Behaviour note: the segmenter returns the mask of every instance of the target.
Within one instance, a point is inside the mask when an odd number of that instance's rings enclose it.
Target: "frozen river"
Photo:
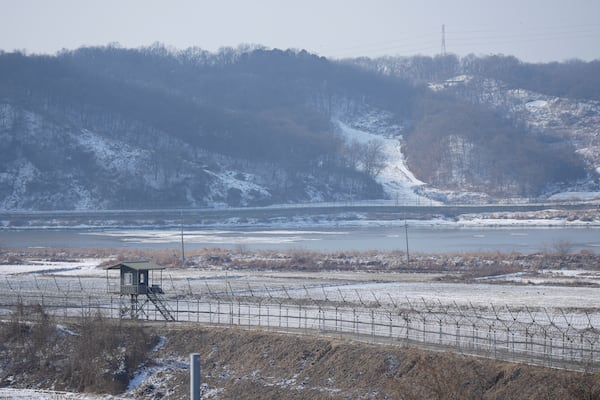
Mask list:
[[[409,251],[417,253],[486,252],[519,252],[524,254],[555,249],[559,243],[568,243],[569,250],[576,252],[583,250],[600,253],[600,228],[537,227],[533,228],[515,227],[495,228],[435,227],[409,226],[405,231],[405,226],[329,227],[300,229],[234,228],[210,229],[183,229],[183,239],[186,249],[194,249],[210,247],[260,249],[302,249],[327,252],[355,250],[359,251],[378,250],[384,251],[398,250],[405,251],[408,243]],[[119,230],[40,230],[10,230],[0,231],[0,248],[44,248],[181,248],[182,230],[123,229]]]

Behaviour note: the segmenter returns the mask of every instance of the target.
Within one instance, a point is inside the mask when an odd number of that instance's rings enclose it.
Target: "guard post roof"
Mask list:
[[[124,261],[104,268],[107,270],[120,269],[123,267],[138,271],[143,270],[161,270],[166,268],[164,267],[148,261]]]

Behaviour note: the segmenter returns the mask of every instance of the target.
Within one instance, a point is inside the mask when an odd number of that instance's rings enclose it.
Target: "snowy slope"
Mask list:
[[[347,143],[356,142],[364,144],[374,140],[381,142],[386,159],[386,166],[377,177],[377,181],[382,185],[389,199],[394,200],[399,204],[413,205],[416,204],[431,204],[432,200],[419,195],[414,190],[425,183],[417,179],[412,172],[408,169],[404,155],[402,152],[402,135],[390,136],[385,129],[377,130],[366,130],[373,125],[360,124],[362,127],[358,129],[343,121],[339,118],[335,118],[334,122]]]

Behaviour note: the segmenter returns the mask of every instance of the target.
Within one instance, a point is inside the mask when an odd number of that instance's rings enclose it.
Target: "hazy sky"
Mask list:
[[[139,47],[158,42],[181,49],[194,46],[213,51],[221,47],[243,44],[261,44],[268,47],[305,49],[318,54],[337,58],[359,56],[439,54],[441,50],[443,23],[446,31],[445,40],[447,52],[460,55],[511,54],[523,60],[535,62],[560,61],[575,58],[586,60],[600,59],[600,0],[286,0],[93,0],[0,0],[0,49],[6,51],[25,50],[29,53],[54,53],[62,48],[71,49],[86,45],[104,45],[117,41],[124,47]]]

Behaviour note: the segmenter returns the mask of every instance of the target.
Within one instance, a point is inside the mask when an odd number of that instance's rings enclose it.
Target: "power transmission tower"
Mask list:
[[[442,30],[441,49],[441,54],[442,56],[446,56],[446,51],[445,32],[445,26],[446,25],[442,24]]]

